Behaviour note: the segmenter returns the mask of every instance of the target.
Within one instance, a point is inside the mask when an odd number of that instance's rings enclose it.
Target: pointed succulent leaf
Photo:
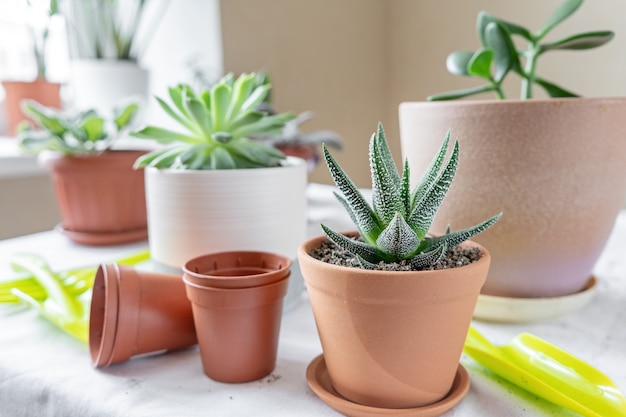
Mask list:
[[[222,169],[232,169],[236,168],[236,164],[233,158],[230,153],[226,151],[223,147],[216,147],[210,155],[210,163],[211,169],[217,170]]]
[[[370,167],[372,179],[372,189],[373,207],[379,218],[384,224],[388,224],[394,217],[398,211],[404,212],[402,204],[400,182],[393,160],[389,161],[390,153],[383,150],[386,145],[384,134],[379,126],[379,130],[371,138],[369,148]],[[390,172],[391,168],[395,172]]]
[[[401,184],[400,199],[402,202],[403,208],[403,212],[407,217],[411,210],[411,201],[410,178],[410,168],[407,160],[405,160],[402,179]]]
[[[209,109],[210,113],[210,119],[212,123],[212,128],[219,130],[225,129],[227,121],[227,114],[230,102],[232,89],[231,86],[225,83],[220,83],[210,90],[210,98],[211,108]]]
[[[181,114],[183,116],[187,119],[191,118],[190,117],[183,103],[184,101],[184,97],[188,96],[191,89],[189,86],[182,84],[176,85],[178,86],[168,88],[168,92],[171,100]]]
[[[268,166],[277,166],[280,160],[285,159],[285,156],[282,152],[275,148],[256,141],[245,138],[241,138],[234,141],[229,144],[230,150],[235,153],[236,153],[245,159]]]
[[[440,236],[428,239],[425,240],[430,247],[445,243],[449,249],[461,243],[486,230],[498,221],[501,217],[503,213],[500,213],[476,225],[469,228],[453,232]]]
[[[591,32],[574,35],[550,43],[542,44],[540,47],[540,53],[550,50],[582,50],[595,48],[603,45],[609,42],[614,37],[614,33],[610,31],[598,31],[596,32]]]
[[[193,144],[197,142],[196,138],[183,134],[166,129],[148,126],[137,132],[132,132],[130,135],[134,137],[147,139],[151,139],[157,141],[161,143],[184,142]]]
[[[175,111],[162,99],[156,96],[155,98],[162,109],[171,117],[184,127],[193,132],[193,128],[187,119]]]
[[[324,144],[322,146],[323,155],[330,173],[335,183],[344,196],[356,219],[357,226],[362,233],[363,238],[368,242],[373,244],[381,229],[379,225],[379,221],[372,209],[358,189],[332,156]]]
[[[420,239],[424,237],[428,231],[436,214],[452,183],[458,164],[459,152],[458,141],[455,141],[452,153],[444,169],[440,172],[431,188],[427,190],[423,197],[416,202],[410,215],[408,220]]]
[[[246,99],[250,94],[255,84],[255,74],[247,74],[239,77],[234,82],[232,86],[232,97],[226,113],[225,118],[229,123],[233,121],[234,117],[240,114],[243,105]]]
[[[205,107],[202,101],[194,97],[186,97],[186,106],[189,112],[190,118],[194,121],[194,125],[200,130],[196,132],[203,138],[209,138],[213,130],[218,130],[217,126],[214,126],[215,121]]]
[[[570,91],[566,90],[563,88],[552,83],[537,77],[534,81],[546,91],[550,97],[554,98],[559,97],[579,97],[579,95]]]
[[[446,60],[446,68],[451,74],[463,76],[468,76],[468,65],[470,61],[474,55],[474,52],[467,50],[459,50],[449,54]]]
[[[279,115],[266,116],[256,121],[239,127],[233,130],[233,134],[238,137],[250,137],[265,134],[271,134],[280,133],[285,123],[295,118],[295,114],[289,113],[277,114]]]
[[[185,169],[194,170],[201,169],[206,164],[209,159],[208,155],[209,155],[214,145],[206,144],[199,144],[195,145],[180,155],[180,161]]]
[[[170,167],[185,149],[179,145],[175,145],[175,146],[164,148],[157,151],[146,154],[143,155],[136,160],[134,166],[135,168],[150,167],[162,168],[166,167]]]
[[[431,162],[412,192],[411,199],[411,207],[413,207],[417,201],[421,200],[427,192],[437,180],[438,175],[445,159],[446,154],[448,150],[451,133],[450,130],[448,130],[440,147],[436,155]]]
[[[364,259],[361,256],[357,255],[355,256],[357,260],[357,261],[362,269],[369,270],[376,270],[377,268],[377,263],[373,263],[368,261]]]
[[[376,241],[376,246],[395,260],[400,260],[408,258],[419,249],[420,239],[413,230],[407,223],[401,213],[397,213],[392,220],[380,234]]]
[[[582,4],[583,0],[565,0],[557,9],[548,19],[544,24],[541,30],[537,34],[537,38],[538,40],[544,37],[548,33],[556,26],[563,21],[573,14]]]
[[[436,246],[432,249],[428,251],[422,252],[411,258],[409,261],[413,268],[418,270],[426,268],[434,265],[442,259],[447,251],[447,246],[445,242]]]
[[[370,262],[375,263],[385,259],[384,254],[379,249],[372,245],[352,239],[334,231],[322,224],[320,225],[328,239],[341,248],[354,255],[357,256],[357,255]]]
[[[267,95],[268,95],[271,88],[271,85],[268,84],[266,85],[257,86],[250,95],[246,99],[241,106],[241,111],[255,110],[264,100]]]
[[[376,147],[381,158],[389,174],[394,182],[399,186],[401,181],[398,172],[398,170],[390,150],[386,137],[382,123],[379,122],[376,133],[377,137],[376,142]]]

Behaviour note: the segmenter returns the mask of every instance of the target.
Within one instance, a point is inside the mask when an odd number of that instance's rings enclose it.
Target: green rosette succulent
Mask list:
[[[501,217],[501,213],[472,227],[454,232],[447,231],[444,235],[432,237],[427,234],[434,218],[451,184],[457,169],[459,154],[458,141],[454,142],[450,156],[445,160],[451,136],[448,132],[439,151],[418,184],[410,191],[408,161],[405,160],[403,174],[399,174],[388,145],[382,124],[378,124],[378,130],[371,137],[369,148],[369,157],[372,180],[372,206],[368,203],[362,194],[329,152],[323,145],[324,157],[334,182],[343,195],[335,194],[359,230],[362,240],[355,240],[334,231],[322,224],[322,228],[329,240],[356,257],[362,268],[375,269],[379,262],[392,263],[406,261],[414,269],[423,269],[437,263],[449,249],[489,228]]]
[[[171,105],[158,97],[157,100],[162,109],[187,132],[182,133],[159,127],[149,126],[130,135],[139,138],[152,139],[170,146],[150,152],[137,160],[135,166],[195,170],[208,170],[273,167],[278,166],[285,157],[283,153],[271,146],[255,141],[250,137],[277,134],[281,132],[286,122],[296,117],[290,113],[271,115],[260,109],[271,89],[271,85],[254,73],[240,75],[236,80],[232,74],[228,74],[211,87],[197,92],[187,85],[182,84],[168,89]]]

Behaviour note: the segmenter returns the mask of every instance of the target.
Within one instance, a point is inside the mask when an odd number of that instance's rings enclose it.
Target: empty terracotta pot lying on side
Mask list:
[[[184,348],[197,344],[191,305],[185,294],[185,287],[179,275],[139,271],[132,268],[115,264],[108,264],[99,266],[94,282],[89,325],[89,347],[93,366],[101,367],[125,361],[138,354]]]
[[[224,252],[194,258],[185,264],[183,280],[192,306],[204,373],[213,380],[232,383],[252,381],[270,374],[275,368],[284,297],[287,291],[291,263],[288,258],[272,254],[260,254],[256,252]]]

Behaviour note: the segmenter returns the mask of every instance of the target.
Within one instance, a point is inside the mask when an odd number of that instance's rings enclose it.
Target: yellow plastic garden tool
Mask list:
[[[87,343],[88,333],[91,293],[94,277],[97,267],[90,267],[58,273],[52,271],[43,258],[34,254],[15,254],[11,260],[11,265],[15,272],[23,276],[17,279],[0,283],[0,302],[12,303],[21,301],[38,310],[48,320],[80,340]],[[128,265],[134,265],[149,259],[149,252],[145,250],[121,259],[117,263]]]
[[[529,333],[521,333],[504,346],[495,346],[474,328],[470,327],[464,350],[466,354],[493,372],[512,383],[548,401],[585,416],[594,417],[626,417],[626,399],[614,382],[601,372],[587,363],[557,347]]]

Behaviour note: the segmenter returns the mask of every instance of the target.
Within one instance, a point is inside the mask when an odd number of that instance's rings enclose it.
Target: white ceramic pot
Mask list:
[[[152,260],[165,268],[181,270],[183,264],[190,259],[207,253],[236,250],[258,250],[280,254],[295,260],[299,244],[306,239],[306,203],[307,168],[305,160],[289,157],[285,166],[274,168],[190,171],[149,168],[145,169],[149,243]],[[299,296],[304,287],[303,281],[292,276],[286,303]]]
[[[131,61],[106,59],[78,59],[71,62],[71,85],[73,108],[81,110],[94,109],[103,112],[109,112],[123,101],[132,98],[139,101],[143,108],[147,102],[149,91],[149,72]]]

